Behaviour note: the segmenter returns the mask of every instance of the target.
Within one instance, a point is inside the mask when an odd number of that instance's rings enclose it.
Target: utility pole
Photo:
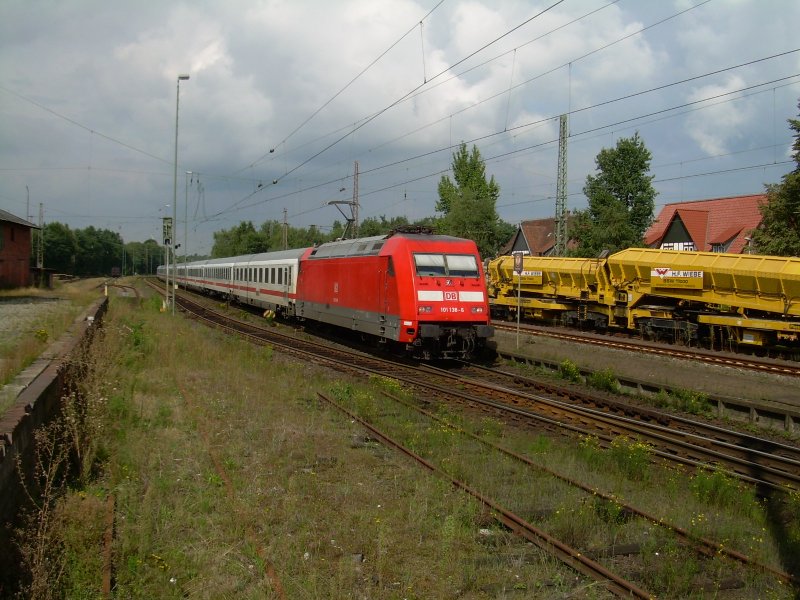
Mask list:
[[[359,219],[359,192],[358,188],[359,170],[358,161],[354,161],[354,179],[353,190],[352,211],[354,224],[353,229],[353,237],[358,239]]]
[[[40,271],[40,283],[44,277],[42,271],[44,266],[43,259],[43,204],[39,202],[39,232],[37,248],[37,266]]]
[[[555,215],[555,235],[554,256],[564,256],[566,253],[566,248],[568,240],[567,225],[566,192],[567,170],[567,141],[568,137],[567,118],[567,114],[562,114],[560,118],[557,181]]]
[[[283,249],[288,251],[288,217],[287,210],[288,209],[284,208],[284,212],[283,235]]]
[[[188,199],[189,177],[191,174],[193,183],[193,175],[192,171],[186,171],[185,200],[185,207],[184,230],[184,249],[183,256],[184,258],[183,263],[185,268],[187,262],[188,244]]]

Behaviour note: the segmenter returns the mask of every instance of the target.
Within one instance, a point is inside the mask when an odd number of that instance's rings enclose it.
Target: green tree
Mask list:
[[[569,233],[570,237],[577,240],[578,246],[574,254],[586,257],[596,256],[603,250],[616,251],[629,247],[642,246],[644,233],[653,221],[654,200],[657,194],[652,185],[653,175],[649,175],[651,154],[637,132],[633,137],[619,139],[614,149],[603,148],[595,159],[598,175],[588,175],[583,191],[588,200],[588,208],[577,213],[572,229]]]
[[[408,226],[409,222],[407,218],[403,216],[397,216],[387,220],[385,216],[381,215],[379,219],[373,218],[368,218],[359,224],[359,237],[367,237],[387,234],[391,231],[400,227]]]
[[[438,186],[439,199],[436,205],[436,211],[441,212],[446,216],[463,196],[466,190],[470,190],[474,198],[490,200],[493,206],[499,197],[500,189],[493,177],[487,182],[485,172],[485,165],[477,146],[473,145],[472,153],[468,153],[466,143],[461,143],[458,152],[454,153],[452,167],[454,182],[447,176],[442,176]]]
[[[67,225],[57,222],[45,224],[43,234],[44,264],[45,268],[51,268],[61,273],[73,274],[78,251],[78,246],[75,234]]]
[[[75,230],[75,236],[78,248],[75,263],[75,273],[79,275],[109,275],[113,266],[121,266],[123,242],[119,233],[109,230],[91,227]]]
[[[269,243],[263,234],[257,231],[251,221],[239,223],[240,224],[227,230],[222,230],[214,233],[214,242],[211,253],[214,258],[235,256],[265,252],[269,249]]]
[[[762,221],[759,227],[753,233],[753,242],[758,253],[780,256],[800,256],[800,119],[788,119],[790,127],[794,132],[793,157],[795,164],[794,170],[783,176],[781,184],[771,184],[766,186],[767,200],[761,207]],[[797,106],[800,110],[800,101]]]
[[[445,234],[472,239],[476,242],[482,257],[493,256],[508,239],[513,228],[500,220],[496,210],[496,203],[500,193],[500,189],[493,176],[487,182],[484,162],[478,149],[474,145],[471,154],[467,150],[466,144],[462,143],[458,151],[453,154],[452,170],[455,183],[447,176],[442,176],[438,186],[439,199],[436,205],[436,210],[444,215],[438,223],[438,229]]]
[[[125,244],[125,274],[138,274],[143,275],[154,274],[156,267],[162,263],[164,259],[164,253],[163,248],[154,239],[149,239],[144,242],[129,242]],[[196,257],[188,256],[187,261],[197,260],[200,257]],[[183,262],[183,255],[180,255],[180,262]]]

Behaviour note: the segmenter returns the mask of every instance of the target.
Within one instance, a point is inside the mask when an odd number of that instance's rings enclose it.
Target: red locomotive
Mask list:
[[[195,262],[177,266],[177,283],[186,287],[216,293],[293,318],[322,322],[371,336],[379,342],[399,345],[411,355],[420,358],[470,358],[485,348],[492,334],[484,272],[474,241],[415,230],[394,232],[388,235],[326,243],[316,247]],[[164,271],[162,266],[158,275],[163,278]]]

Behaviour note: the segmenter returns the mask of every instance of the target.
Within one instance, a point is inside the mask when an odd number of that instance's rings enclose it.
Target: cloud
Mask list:
[[[616,43],[612,43],[696,3],[567,1],[531,20],[544,6],[529,0],[449,0],[443,3],[408,0],[265,0],[244,3],[196,2],[105,3],[99,0],[53,3],[40,0],[5,0],[0,3],[0,101],[4,123],[0,130],[0,207],[23,215],[28,185],[32,201],[45,203],[45,218],[79,226],[122,228],[126,240],[158,236],[159,209],[172,200],[176,76],[190,73],[180,89],[179,169],[200,173],[207,215],[221,213],[217,220],[191,222],[207,250],[214,231],[249,220],[281,219],[285,207],[294,226],[329,223],[341,216],[325,203],[343,187],[352,193],[353,162],[360,162],[361,215],[433,214],[439,172],[450,168],[453,146],[464,140],[493,161],[486,166],[504,191],[516,194],[499,215],[509,222],[551,214],[551,189],[557,162],[557,115],[597,105],[570,116],[569,177],[570,206],[581,207],[580,189],[598,151],[639,130],[658,164],[771,144],[783,150],[791,141],[785,118],[795,117],[799,85],[778,88],[683,116],[628,120],[721,91],[799,72],[800,54],[686,85],[607,104],[608,100],[797,46],[793,26],[800,18],[800,3],[782,4],[780,15],[756,1],[713,2]],[[782,171],[744,175],[734,186],[729,176],[681,180],[679,192],[691,198],[758,191],[764,179],[778,180]],[[731,161],[731,166],[764,162],[756,152]],[[280,178],[279,185],[256,186]],[[201,202],[189,195],[192,210]]]
[[[752,116],[746,102],[730,102],[726,97],[723,101],[715,100],[710,101],[710,107],[690,115],[686,120],[686,129],[690,137],[697,142],[701,149],[710,155],[719,155],[728,151],[730,143],[742,138],[742,128]],[[725,94],[745,87],[745,81],[740,76],[729,76],[723,84],[711,84],[694,89],[687,97],[687,101],[692,102]]]

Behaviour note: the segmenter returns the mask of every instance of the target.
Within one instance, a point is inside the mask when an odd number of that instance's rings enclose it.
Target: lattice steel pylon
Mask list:
[[[339,200],[330,201],[326,204],[336,206],[337,208],[344,217],[346,221],[345,228],[342,239],[354,239],[358,237],[359,223],[359,197],[358,184],[359,170],[358,163],[356,160],[354,164],[353,187],[353,197],[352,201],[337,201]],[[350,206],[350,214],[349,216],[339,207],[342,205]]]
[[[560,118],[557,180],[555,214],[555,236],[554,255],[559,256],[565,256],[568,238],[567,225],[566,189],[567,173],[567,142],[568,136],[567,115],[563,114]]]

